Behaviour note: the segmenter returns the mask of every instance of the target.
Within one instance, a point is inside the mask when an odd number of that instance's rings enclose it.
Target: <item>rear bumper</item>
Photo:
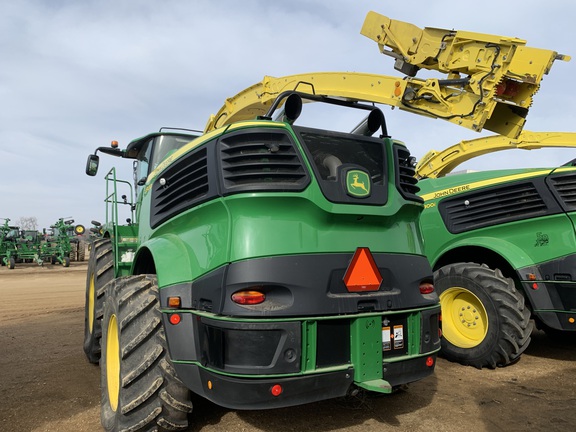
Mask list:
[[[522,268],[517,271],[533,313],[543,324],[553,329],[567,331],[576,331],[576,255],[570,255],[533,266]],[[533,275],[533,279],[527,280],[529,275]]]
[[[209,316],[205,313],[178,313],[181,319],[178,325],[169,324],[170,312],[164,313],[164,324],[171,356],[179,378],[194,392],[222,406],[234,409],[264,409],[291,406],[344,396],[355,386],[382,393],[391,393],[395,387],[423,379],[433,373],[440,344],[438,332],[439,306],[422,310],[329,318],[318,317],[287,320],[240,320],[224,317]],[[401,340],[383,343],[385,330],[404,333]],[[273,388],[282,390],[278,393],[273,392]]]
[[[175,368],[180,379],[196,393],[217,404],[231,409],[250,410],[271,409],[298,405],[315,402],[327,399],[345,396],[353,384],[353,373],[351,369],[314,375],[277,378],[263,378],[259,379],[231,377],[212,372],[195,365],[176,364]],[[272,392],[281,388],[278,394]]]
[[[189,364],[174,364],[176,371],[180,379],[197,394],[204,397],[217,405],[232,409],[245,410],[255,410],[279,408],[300,405],[345,396],[356,387],[360,387],[373,391],[385,393],[390,393],[399,385],[420,380],[433,374],[436,360],[436,354],[423,358],[418,358],[399,363],[384,363],[384,376],[389,377],[390,381],[382,380],[374,380],[364,383],[355,383],[353,379],[354,375],[353,368],[309,375],[273,378],[244,378],[227,376],[207,370],[197,365]],[[433,358],[434,365],[428,367],[425,360],[429,357]]]

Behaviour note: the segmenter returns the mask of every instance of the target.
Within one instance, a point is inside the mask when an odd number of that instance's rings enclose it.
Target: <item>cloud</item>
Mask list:
[[[124,163],[120,171],[130,179],[130,162],[103,157],[100,175],[94,179],[83,174],[87,155],[96,147],[108,145],[113,138],[125,146],[130,140],[166,126],[203,129],[209,115],[218,111],[226,98],[261,80],[264,75],[281,76],[314,71],[356,71],[396,75],[390,59],[379,54],[376,44],[358,34],[367,11],[371,10],[424,27],[442,27],[522,37],[531,45],[571,54],[575,30],[571,21],[575,6],[551,0],[543,8],[539,1],[505,2],[489,0],[470,6],[441,0],[428,7],[400,2],[329,0],[312,1],[222,0],[216,2],[208,0],[129,0],[85,1],[0,0],[0,50],[3,54],[0,72],[0,173],[1,217],[37,216],[41,228],[69,215],[88,226],[91,219],[104,219],[104,186],[101,174],[120,161]],[[528,118],[529,128],[539,130],[571,130],[574,105],[570,86],[574,63],[556,64],[537,95]],[[385,109],[391,134],[406,143],[419,158],[430,148],[440,148],[479,135],[443,122]]]

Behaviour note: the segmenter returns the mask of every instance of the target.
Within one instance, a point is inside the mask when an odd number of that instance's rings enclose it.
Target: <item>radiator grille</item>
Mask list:
[[[395,158],[397,162],[397,187],[400,192],[406,199],[415,200],[420,202],[424,201],[416,195],[420,190],[417,179],[415,175],[415,167],[410,153],[408,149],[395,143],[394,150]]]
[[[576,210],[576,174],[571,174],[567,175],[557,176],[550,178],[551,183],[561,201],[562,201],[569,211],[573,211]]]
[[[308,184],[308,177],[298,153],[289,137],[284,134],[265,132],[226,136],[220,142],[223,183],[224,189],[234,191],[239,188],[243,190],[301,190]]]
[[[548,213],[548,208],[534,185],[530,182],[513,185],[508,185],[494,189],[462,195],[457,197],[444,200],[440,203],[440,209],[449,232],[458,233],[470,230],[544,215]]]
[[[151,224],[154,227],[167,219],[171,216],[191,207],[206,198],[209,190],[207,159],[207,153],[206,146],[184,157],[159,176],[154,184],[152,194],[152,201]]]

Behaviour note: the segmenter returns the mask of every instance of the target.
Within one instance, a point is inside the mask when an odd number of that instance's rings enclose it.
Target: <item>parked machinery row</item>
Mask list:
[[[17,263],[36,262],[39,266],[47,262],[54,264],[60,264],[67,268],[71,261],[84,261],[85,257],[86,246],[83,236],[85,229],[83,225],[74,225],[74,220],[69,218],[61,218],[47,229],[41,231],[20,229],[20,227],[10,224],[10,219],[6,218],[0,228],[0,264],[14,270]]]

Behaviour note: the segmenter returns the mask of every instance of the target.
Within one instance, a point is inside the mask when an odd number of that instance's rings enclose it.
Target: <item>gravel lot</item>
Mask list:
[[[203,400],[196,400],[189,431],[264,431],[268,432],[309,431],[356,431],[360,432],[405,431],[570,431],[576,424],[576,344],[573,340],[556,341],[535,330],[531,345],[517,364],[496,370],[479,370],[439,360],[434,375],[392,395],[384,396],[363,395],[352,399],[339,399],[297,407],[268,411],[246,412],[223,409]],[[101,430],[99,415],[99,368],[87,362],[82,351],[84,298],[86,263],[73,262],[70,268],[49,265],[19,264],[13,271],[0,266],[0,297],[2,304],[0,318],[0,430],[9,432],[56,431],[92,432]]]

